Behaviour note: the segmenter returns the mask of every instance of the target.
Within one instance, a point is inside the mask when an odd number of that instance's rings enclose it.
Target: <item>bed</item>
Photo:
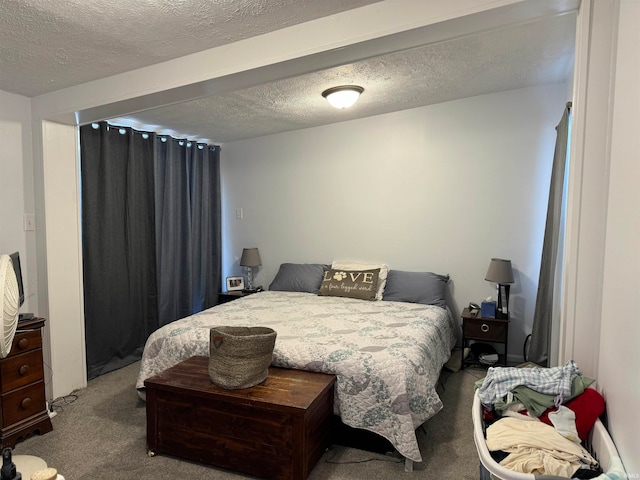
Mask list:
[[[166,325],[152,334],[145,345],[136,387],[144,398],[144,380],[194,355],[209,355],[209,328],[220,325],[265,326],[273,328],[277,333],[272,366],[336,374],[334,412],[348,426],[373,432],[385,438],[407,459],[418,462],[422,461],[415,433],[415,429],[443,408],[435,388],[442,367],[447,361],[456,342],[455,323],[444,301],[444,293],[438,285],[438,300],[434,302],[430,291],[428,304],[415,302],[416,298],[406,293],[395,295],[396,287],[403,287],[407,276],[402,274],[403,283],[392,269],[386,272],[387,290],[374,288],[380,301],[330,294],[321,294],[316,276],[309,285],[301,285],[300,281],[279,283],[283,266],[297,264],[283,264],[269,290],[249,295]],[[447,276],[434,276],[428,285],[446,284]],[[327,266],[311,264],[315,271],[326,272]]]

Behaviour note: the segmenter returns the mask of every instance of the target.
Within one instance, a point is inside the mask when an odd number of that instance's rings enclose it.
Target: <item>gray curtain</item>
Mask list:
[[[115,127],[103,122],[94,127],[89,124],[80,128],[85,329],[88,379],[93,378],[139,360],[148,336],[159,327],[176,319],[196,313],[217,303],[221,274],[221,245],[219,148],[125,128]]]
[[[571,103],[569,102],[556,129],[557,135],[552,170],[551,181],[539,280],[528,359],[533,362],[547,366],[549,359],[549,351],[552,325],[553,321],[555,280],[557,264],[560,256],[559,249],[560,228],[561,228],[565,178],[567,163],[567,150]]]
[[[103,121],[94,128],[90,125],[80,127],[82,200],[82,233],[86,354],[87,374],[90,379],[139,360],[146,339],[157,327],[157,300],[154,211],[153,143],[150,137],[130,129],[113,128]]]
[[[157,274],[159,306],[159,322],[161,326],[215,305],[220,288],[221,270],[221,246],[220,181],[219,174],[220,148],[158,135],[154,140],[156,215]]]

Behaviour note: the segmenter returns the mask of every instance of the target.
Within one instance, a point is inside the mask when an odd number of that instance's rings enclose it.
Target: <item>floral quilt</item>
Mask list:
[[[136,386],[143,396],[144,380],[194,355],[209,356],[210,327],[224,325],[249,326],[267,326],[278,332],[271,365],[327,373],[337,375],[335,391],[334,411],[346,425],[374,432],[389,440],[403,457],[418,462],[422,461],[414,430],[443,408],[435,389],[442,366],[449,358],[456,339],[454,322],[449,311],[438,307],[405,302],[371,301],[339,297],[320,296],[308,293],[265,291],[234,300],[164,326],[152,334],[147,341]]]

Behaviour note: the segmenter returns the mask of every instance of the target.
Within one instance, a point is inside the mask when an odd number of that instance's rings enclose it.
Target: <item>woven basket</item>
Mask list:
[[[210,353],[208,370],[211,381],[217,386],[227,389],[240,389],[252,387],[262,382],[266,379],[271,361],[277,333],[273,329],[266,327],[249,327],[221,326],[210,329]]]

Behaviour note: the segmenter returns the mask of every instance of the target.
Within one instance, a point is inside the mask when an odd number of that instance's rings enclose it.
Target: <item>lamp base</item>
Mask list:
[[[250,292],[254,290],[253,281],[253,267],[249,266],[247,268],[247,288],[242,291],[249,292]]]
[[[509,302],[509,298],[510,284],[498,284],[498,293],[496,313],[496,319],[509,319],[509,307],[508,309]]]

